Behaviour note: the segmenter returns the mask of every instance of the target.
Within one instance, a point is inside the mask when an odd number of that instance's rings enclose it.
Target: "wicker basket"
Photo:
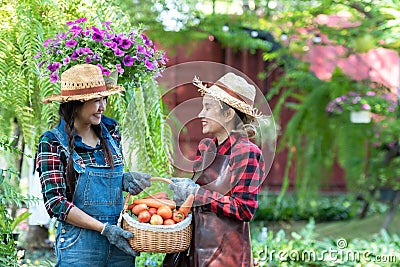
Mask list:
[[[129,244],[135,251],[140,252],[170,253],[178,252],[186,250],[190,245],[192,233],[191,226],[192,215],[190,213],[182,222],[172,225],[153,225],[146,223],[140,223],[136,220],[135,220],[126,212],[127,210],[130,194],[128,193],[125,199],[124,207],[122,213],[122,228],[134,234],[133,238],[128,239]],[[170,180],[164,179],[166,182]],[[162,181],[162,179],[156,179]]]

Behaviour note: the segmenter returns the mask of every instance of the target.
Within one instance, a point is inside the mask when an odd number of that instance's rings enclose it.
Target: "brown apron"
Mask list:
[[[209,267],[223,267],[240,266],[244,267],[253,266],[250,237],[249,223],[205,210],[205,206],[193,207],[193,237],[190,249],[190,253],[192,264],[189,266],[200,267],[206,266]],[[224,195],[230,195],[231,179],[231,175],[229,163],[229,155],[223,155],[207,152],[204,155],[201,171],[195,173],[193,178],[202,188],[217,191]]]

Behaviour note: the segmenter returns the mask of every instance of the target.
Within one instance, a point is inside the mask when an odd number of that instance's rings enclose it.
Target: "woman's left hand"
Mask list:
[[[151,182],[148,180],[152,177],[151,176],[150,174],[145,174],[137,172],[125,172],[127,173],[123,173],[123,190],[133,195],[136,195],[143,191],[145,188],[151,186]]]

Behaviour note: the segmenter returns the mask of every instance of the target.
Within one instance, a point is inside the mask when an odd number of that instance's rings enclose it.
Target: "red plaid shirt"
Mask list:
[[[229,155],[229,166],[232,174],[231,181],[231,190],[225,196],[217,192],[208,190],[201,188],[198,191],[195,198],[196,204],[204,205],[203,208],[212,212],[245,221],[250,221],[253,217],[258,206],[258,194],[261,188],[262,183],[264,179],[265,171],[264,160],[260,149],[246,138],[237,133],[232,133],[221,145],[217,146],[217,142],[216,138],[212,139],[204,139],[199,143],[197,154],[194,165],[194,171],[199,168],[203,159],[203,155],[205,151],[212,152],[224,155]]]

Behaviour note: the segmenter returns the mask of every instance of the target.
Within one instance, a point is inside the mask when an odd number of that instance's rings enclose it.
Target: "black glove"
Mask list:
[[[145,188],[151,186],[151,182],[148,180],[152,177],[151,176],[150,174],[145,174],[137,172],[125,172],[127,173],[123,173],[123,190],[133,195],[136,195],[143,191]]]
[[[107,223],[104,226],[103,230],[101,231],[101,235],[105,236],[109,241],[112,245],[114,245],[122,251],[129,255],[134,256],[134,257],[139,255],[139,253],[133,250],[126,239],[129,238],[133,238],[134,234],[121,228],[115,225],[111,225]]]
[[[170,178],[173,183],[168,185],[168,188],[173,191],[174,191],[174,195],[173,199],[179,207],[184,201],[185,201],[190,194],[195,194],[200,185],[197,184],[192,180],[188,178]]]

